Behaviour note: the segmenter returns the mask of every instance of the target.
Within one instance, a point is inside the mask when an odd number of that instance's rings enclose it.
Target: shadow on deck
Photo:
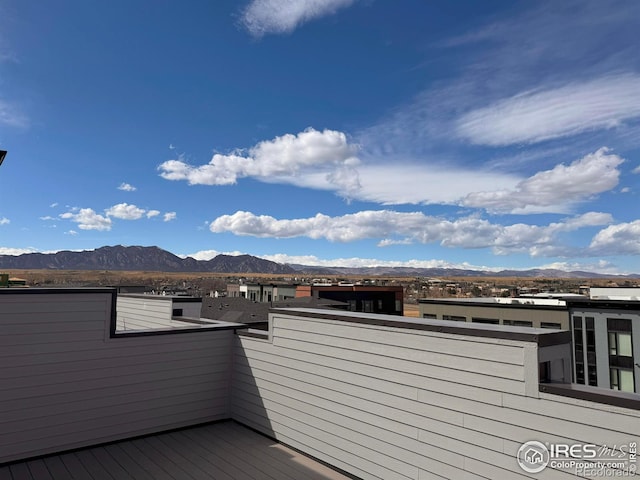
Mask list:
[[[190,480],[227,479],[240,480],[251,479],[296,480],[338,480],[350,478],[302,454],[233,421],[220,422],[143,437],[10,464],[0,468],[0,480],[61,480],[70,479],[93,480]]]

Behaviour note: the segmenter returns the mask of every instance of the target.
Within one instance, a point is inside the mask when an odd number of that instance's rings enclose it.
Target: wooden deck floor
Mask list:
[[[0,480],[139,480],[207,480],[211,479],[256,480],[260,479],[287,480],[341,480],[347,477],[309,458],[239,424],[228,421],[145,437],[12,464],[0,468]]]

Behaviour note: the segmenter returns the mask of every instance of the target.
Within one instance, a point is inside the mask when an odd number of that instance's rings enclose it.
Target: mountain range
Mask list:
[[[0,255],[0,269],[23,269],[28,270],[43,269],[66,270],[114,270],[137,271],[240,273],[331,275],[393,276],[460,277],[508,277],[549,278],[605,278],[613,276],[591,272],[579,271],[567,271],[552,269],[506,270],[498,272],[491,272],[469,269],[440,268],[382,267],[326,267],[291,264],[281,264],[249,255],[230,256],[221,254],[210,260],[199,260],[189,257],[183,258],[155,246],[126,246],[118,245],[101,247],[94,250],[82,251],[61,251],[49,254],[37,253],[29,253],[16,256],[8,255]],[[624,278],[636,278],[640,275],[628,275]]]

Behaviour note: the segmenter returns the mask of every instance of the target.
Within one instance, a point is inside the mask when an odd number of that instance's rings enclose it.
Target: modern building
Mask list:
[[[567,300],[571,319],[571,329],[573,338],[574,378],[575,383],[640,393],[640,301],[610,300]]]
[[[270,302],[290,299],[296,297],[296,285],[278,284],[247,283],[249,284],[227,284],[227,296],[233,298],[245,298],[253,301],[262,302]]]
[[[572,359],[573,381],[580,384],[640,393],[640,301],[630,299],[639,294],[639,289],[591,288],[591,299],[577,294],[560,298],[523,297],[519,298],[437,299],[420,299],[420,317],[426,318],[469,322],[571,330],[573,351]]]
[[[299,285],[296,290],[296,297],[305,297],[309,296],[322,299],[327,299],[342,302],[348,305],[346,309],[353,312],[373,313],[397,315],[403,315],[403,286],[383,286],[348,284],[313,284],[311,285]]]
[[[589,287],[589,297],[594,300],[613,300],[640,301],[640,288],[636,287]]]
[[[462,298],[419,299],[420,318],[425,318],[475,323],[569,330],[569,317],[567,305],[564,299],[535,297],[509,298],[496,297],[492,298],[479,297],[466,299]]]
[[[600,457],[615,458],[605,474],[629,477],[636,466],[640,395],[571,383],[571,332],[565,331],[300,308],[271,309],[268,331],[257,332],[240,323],[213,323],[185,328],[160,327],[136,331],[118,331],[115,289],[29,289],[0,289],[0,479],[185,479],[398,479],[565,479],[591,476],[570,463],[596,447]],[[564,462],[549,462],[532,450],[532,440],[545,449],[548,461],[565,451]]]
[[[340,302],[345,310],[358,312],[403,315],[403,286],[384,286],[328,283],[303,285],[293,285],[271,284],[250,283],[248,284],[227,284],[227,296],[232,298],[239,297],[259,302],[270,302],[289,301],[294,298],[311,297],[321,300]],[[338,309],[337,303],[333,306]]]

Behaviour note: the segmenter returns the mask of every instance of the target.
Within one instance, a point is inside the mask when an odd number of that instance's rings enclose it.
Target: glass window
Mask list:
[[[491,324],[499,324],[499,320],[497,319],[488,318],[476,317],[472,317],[472,322],[476,323]]]
[[[540,325],[541,328],[556,329],[561,329],[561,325],[560,323],[552,322],[541,322]]]
[[[618,339],[618,351],[617,355],[621,356],[625,356],[632,357],[633,355],[632,350],[631,333],[617,333]]]
[[[528,327],[532,327],[533,325],[534,324],[530,321],[516,320],[504,320],[503,323],[504,325],[521,326]]]
[[[609,332],[609,355],[631,357],[633,356],[631,335],[630,333],[614,332]]]
[[[634,381],[633,370],[629,370],[616,368],[610,368],[610,374],[611,388],[613,389],[630,392],[634,392]]]

